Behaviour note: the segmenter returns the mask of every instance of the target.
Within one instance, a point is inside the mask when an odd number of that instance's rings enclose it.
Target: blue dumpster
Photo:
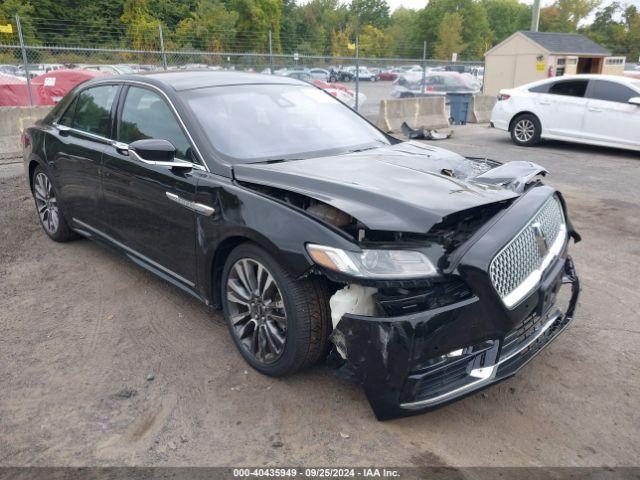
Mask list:
[[[450,106],[450,117],[453,125],[465,125],[467,122],[468,115],[471,105],[473,94],[468,92],[447,92],[447,100]]]

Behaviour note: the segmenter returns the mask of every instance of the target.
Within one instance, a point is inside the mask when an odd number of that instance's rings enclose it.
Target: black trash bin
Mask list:
[[[450,106],[450,117],[453,125],[466,125],[468,116],[471,105],[473,94],[469,92],[447,92],[447,100]]]

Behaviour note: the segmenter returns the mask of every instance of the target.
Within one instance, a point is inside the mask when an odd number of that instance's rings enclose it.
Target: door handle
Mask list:
[[[593,107],[588,107],[588,109],[589,111],[598,113],[602,112],[602,109],[597,108]]]
[[[211,216],[215,211],[215,209],[209,206],[203,204],[190,201],[179,196],[171,192],[165,192],[168,199],[177,203],[182,206],[195,212],[201,214],[205,216]]]
[[[551,102],[549,101],[540,101],[539,103],[542,105],[551,105]]]

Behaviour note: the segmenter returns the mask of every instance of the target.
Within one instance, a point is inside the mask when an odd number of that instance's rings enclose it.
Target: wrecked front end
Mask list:
[[[334,361],[362,386],[378,419],[387,419],[422,412],[448,403],[513,375],[569,325],[573,317],[579,293],[579,281],[567,247],[571,236],[577,237],[566,217],[566,212],[561,197],[552,188],[540,187],[529,191],[491,222],[490,226],[477,232],[447,257],[450,261],[440,277],[422,286],[396,287],[381,283],[369,299],[375,306],[376,315],[345,313],[334,326],[332,337],[335,346]]]
[[[439,163],[437,172],[425,172],[401,157],[384,162],[399,168],[392,173],[411,170],[413,175],[428,173],[438,182],[449,178],[452,186],[448,197],[443,193],[436,210],[448,211],[421,231],[418,201],[405,206],[413,215],[404,215],[405,232],[382,229],[385,224],[401,224],[398,218],[382,221],[372,216],[365,218],[352,212],[379,212],[383,205],[349,207],[354,199],[294,189],[296,177],[292,176],[286,192],[281,184],[251,187],[295,206],[352,238],[360,252],[348,252],[328,246],[307,244],[307,251],[315,266],[310,273],[324,275],[335,289],[330,302],[333,329],[330,363],[362,385],[378,419],[387,419],[421,412],[446,404],[513,375],[571,323],[579,294],[579,282],[568,249],[569,239],[580,240],[570,223],[561,194],[536,179],[545,170],[527,162],[498,163],[482,159],[469,159],[449,165]],[[476,206],[456,210],[454,201],[473,203],[459,194],[479,198]],[[388,202],[395,208],[394,215],[401,215],[403,204],[397,198]],[[494,201],[485,201],[483,187],[492,194],[499,189]],[[350,182],[363,185],[367,177],[352,178]],[[441,184],[422,185],[427,188],[444,188]],[[366,194],[383,190],[369,186]],[[412,188],[412,179],[406,178],[407,189]]]

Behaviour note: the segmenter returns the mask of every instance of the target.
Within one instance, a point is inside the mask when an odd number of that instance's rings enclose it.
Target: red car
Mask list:
[[[388,81],[392,81],[397,79],[399,74],[396,70],[384,70],[386,71],[381,71],[378,75],[379,80]]]

